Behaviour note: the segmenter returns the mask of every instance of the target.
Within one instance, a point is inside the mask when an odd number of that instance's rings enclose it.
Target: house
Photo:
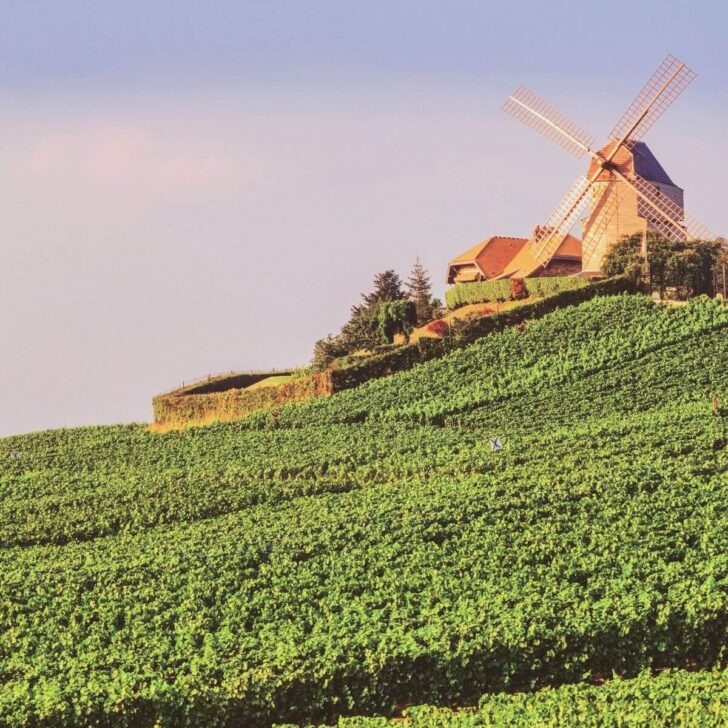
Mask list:
[[[512,277],[564,276],[579,273],[582,268],[581,240],[568,234],[546,266],[542,266],[533,256],[528,239],[499,236],[490,237],[451,260],[448,266],[446,282],[452,284]]]

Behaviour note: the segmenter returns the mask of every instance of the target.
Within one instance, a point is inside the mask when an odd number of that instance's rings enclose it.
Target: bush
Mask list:
[[[520,300],[528,296],[528,292],[525,285],[524,279],[520,278],[511,278],[511,300]]]
[[[443,320],[437,320],[432,322],[428,325],[426,330],[439,336],[443,336],[447,333],[450,327],[447,322]]]
[[[297,377],[279,386],[263,388],[254,390],[238,389],[200,394],[190,394],[183,391],[158,396],[153,399],[154,424],[172,428],[190,425],[238,419],[254,412],[327,395],[332,393],[332,381],[330,372],[322,372]]]

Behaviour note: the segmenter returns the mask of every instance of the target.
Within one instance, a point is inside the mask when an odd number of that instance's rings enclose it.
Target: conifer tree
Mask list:
[[[406,285],[409,299],[411,300],[415,307],[417,326],[431,320],[433,313],[432,286],[429,274],[417,256]]]
[[[373,292],[366,294],[362,294],[362,298],[366,307],[371,307],[373,304],[385,301],[391,301],[407,297],[402,289],[402,282],[399,276],[394,270],[390,269],[380,273],[376,274],[373,283]]]

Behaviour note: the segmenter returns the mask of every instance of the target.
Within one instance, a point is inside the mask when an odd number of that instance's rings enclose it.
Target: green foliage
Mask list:
[[[650,288],[664,296],[668,287],[677,289],[679,297],[684,298],[702,294],[714,295],[714,273],[720,255],[721,243],[711,241],[672,241],[656,233],[648,233],[646,242],[647,252],[647,271],[649,275]],[[634,279],[645,278],[644,262],[642,258],[642,237],[638,234],[615,242],[605,256],[602,267],[606,275],[627,275]]]
[[[373,290],[367,294],[362,294],[362,298],[364,305],[369,307],[377,303],[405,298],[406,296],[402,286],[402,282],[399,275],[392,269],[376,274],[373,283]]]
[[[421,339],[416,344],[400,346],[395,350],[385,354],[371,357],[332,373],[333,390],[337,392],[358,386],[370,380],[408,370],[416,365],[444,355],[450,350],[466,346],[482,337],[501,331],[508,327],[520,325],[527,320],[541,317],[560,308],[585,301],[595,296],[634,291],[634,285],[624,277],[610,279],[554,294],[509,310],[463,322],[453,321],[448,334],[443,340]]]
[[[575,291],[582,289],[590,284],[589,279],[579,276],[555,277],[525,278],[526,289],[529,296],[540,298],[551,296],[562,292]]]
[[[416,259],[406,286],[409,299],[414,304],[415,312],[415,318],[414,322],[418,327],[434,318],[436,309],[439,308],[439,301],[432,298],[432,286],[429,274],[422,264],[419,258]]]
[[[328,720],[344,714],[391,714],[396,705],[475,705],[484,693],[509,692],[482,699],[479,716],[546,715],[556,704],[571,721],[569,690],[532,694],[533,689],[687,664],[706,669],[724,660],[728,621],[727,436],[725,419],[712,413],[711,397],[728,403],[728,310],[705,299],[668,309],[636,296],[603,296],[506,330],[406,372],[344,393],[213,427],[156,435],[136,426],[58,430],[0,440],[0,725],[228,726]],[[641,676],[634,693],[674,701],[681,715],[693,715],[708,683],[655,687]],[[616,705],[629,699],[627,683],[616,683],[611,694]],[[576,706],[608,704],[585,689]],[[505,444],[499,453],[488,444],[494,434]]]
[[[357,305],[352,307],[350,319],[343,327],[338,337],[343,349],[348,354],[363,349],[371,349],[386,342],[379,329],[379,314],[382,302],[376,301],[367,305]]]
[[[317,371],[321,371],[331,364],[333,360],[363,349],[373,349],[389,341],[381,330],[382,306],[388,302],[405,298],[401,280],[394,270],[388,270],[376,275],[373,282],[373,290],[369,293],[361,295],[362,303],[352,307],[349,320],[342,328],[340,333],[335,336],[329,335],[315,343],[312,365]]]
[[[613,725],[628,728],[701,728],[705,726],[721,726],[728,723],[728,672],[719,670],[695,672],[680,670],[667,670],[656,676],[646,673],[629,680],[613,679],[600,686],[572,685],[531,693],[486,695],[482,698],[478,709],[451,710],[444,708],[420,706],[406,710],[406,725],[415,728],[499,728],[503,726],[553,726],[557,728],[599,728]],[[389,728],[403,723],[383,718],[341,718],[337,723],[338,728]]]
[[[512,300],[511,279],[498,279],[500,280],[485,281],[459,284],[446,291],[446,303],[449,309],[455,309],[468,304]],[[524,280],[527,295],[533,297],[545,297],[561,292],[576,290],[589,285],[588,279],[581,277],[543,277],[541,278],[529,278]]]
[[[315,342],[314,348],[314,352],[311,364],[314,371],[322,371],[328,367],[335,360],[346,355],[349,349],[341,336],[334,336],[330,334],[328,336]]]
[[[413,303],[406,299],[398,299],[381,303],[379,307],[379,331],[382,337],[390,344],[396,334],[402,334],[408,336],[411,332],[416,319],[416,311]]]
[[[641,235],[627,236],[613,243],[604,257],[602,263],[602,269],[606,276],[625,275],[631,279],[637,281],[644,275],[641,251]]]
[[[468,304],[510,300],[511,287],[509,278],[489,281],[483,281],[459,284],[452,287],[445,292],[445,299],[447,307],[452,310]]]

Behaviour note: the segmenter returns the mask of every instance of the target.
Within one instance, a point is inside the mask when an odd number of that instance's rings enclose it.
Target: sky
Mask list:
[[[0,0],[0,435],[67,426],[151,420],[151,396],[208,373],[305,365],[315,340],[338,330],[377,272],[394,267],[404,278],[419,255],[441,296],[447,260],[491,234],[523,236],[546,218],[586,164],[500,111],[504,99],[523,83],[601,140],[668,52],[686,61],[699,76],[644,139],[685,194],[687,211],[719,235],[728,233],[727,185],[722,166],[728,155],[728,44],[724,42],[728,5],[721,2],[611,1],[490,2],[467,0],[266,0],[143,0]]]

